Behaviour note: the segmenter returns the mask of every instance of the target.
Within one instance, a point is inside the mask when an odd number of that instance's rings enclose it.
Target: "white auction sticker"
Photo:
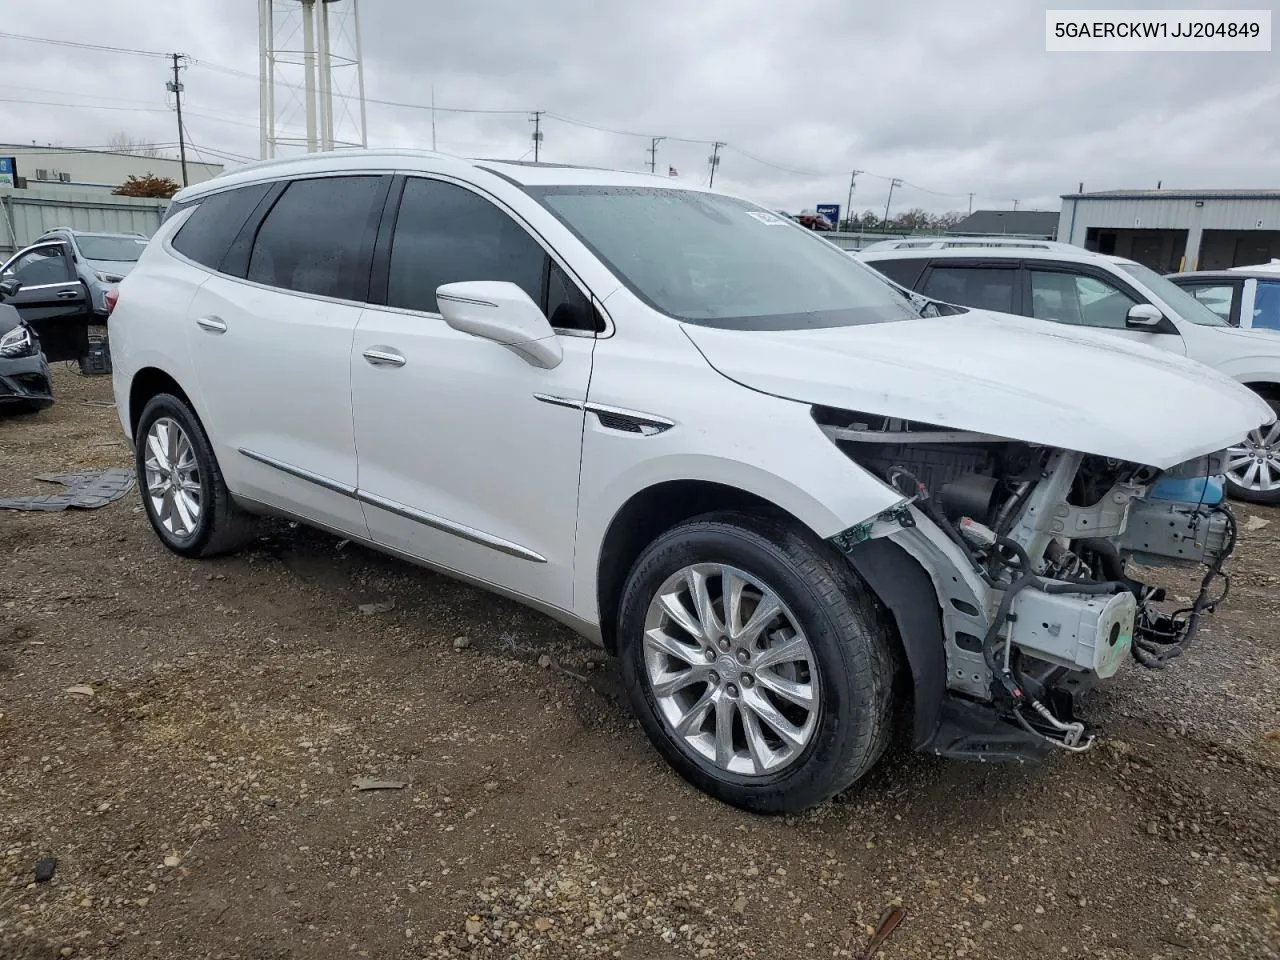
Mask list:
[[[1271,31],[1272,12],[1268,10],[1092,10],[1046,10],[1046,51],[1053,52],[1267,52],[1272,50]]]

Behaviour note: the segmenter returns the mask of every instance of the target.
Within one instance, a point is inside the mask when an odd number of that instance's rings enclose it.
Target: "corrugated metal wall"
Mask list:
[[[7,255],[32,242],[44,232],[54,227],[64,226],[82,230],[122,233],[140,233],[148,237],[154,233],[168,204],[167,200],[133,198],[96,194],[32,189],[0,188],[0,254]]]
[[[1087,230],[1091,227],[1118,229],[1239,230],[1280,230],[1280,199],[1223,199],[1205,198],[1201,207],[1195,207],[1195,199],[1153,197],[1142,199],[1122,199],[1108,198],[1088,199],[1064,198],[1060,217],[1059,238],[1083,247]]]

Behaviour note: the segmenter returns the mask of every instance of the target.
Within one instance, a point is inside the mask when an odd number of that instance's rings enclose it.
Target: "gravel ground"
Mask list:
[[[848,794],[803,816],[773,820],[748,816],[696,794],[659,761],[624,708],[614,666],[563,628],[523,608],[332,538],[281,524],[239,557],[196,563],[166,553],[147,527],[135,494],[95,512],[0,514],[0,956],[169,958],[752,957],[855,957],[885,908],[900,904],[908,914],[878,955],[889,960],[935,958],[1280,958],[1280,662],[1275,557],[1280,511],[1244,510],[1233,595],[1188,655],[1160,674],[1131,667],[1083,708],[1108,731],[1105,746],[1031,768],[974,766],[895,752]],[[35,473],[128,464],[106,380],[58,371],[55,408],[0,422],[0,495],[36,491]],[[403,783],[395,789],[354,790],[363,776]],[[55,857],[53,880],[35,882],[36,865]]]

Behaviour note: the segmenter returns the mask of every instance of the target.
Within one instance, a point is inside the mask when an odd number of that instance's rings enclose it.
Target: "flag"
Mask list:
[[[677,171],[676,168],[669,166],[668,176],[673,177],[679,176]]]

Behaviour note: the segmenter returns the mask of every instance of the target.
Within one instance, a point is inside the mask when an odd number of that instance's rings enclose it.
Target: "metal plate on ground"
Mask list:
[[[58,512],[69,508],[86,509],[96,509],[121,498],[133,488],[136,482],[134,469],[129,468],[111,468],[103,470],[75,473],[41,475],[34,479],[63,485],[65,489],[55,493],[22,497],[0,498],[0,509],[32,511]]]

